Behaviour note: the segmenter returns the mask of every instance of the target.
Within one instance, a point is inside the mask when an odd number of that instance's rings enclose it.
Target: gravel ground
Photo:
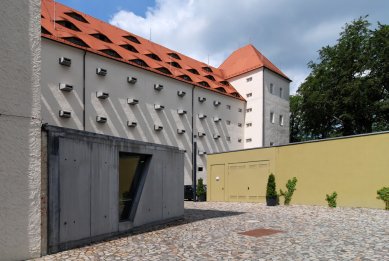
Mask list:
[[[294,260],[389,260],[389,211],[373,209],[351,208],[341,208],[331,209],[326,207],[312,206],[287,206],[267,207],[263,204],[253,203],[243,203],[185,202],[185,219],[165,226],[157,226],[147,230],[108,241],[43,257],[35,260]],[[281,233],[259,237],[246,236],[238,233],[260,228],[281,230]]]

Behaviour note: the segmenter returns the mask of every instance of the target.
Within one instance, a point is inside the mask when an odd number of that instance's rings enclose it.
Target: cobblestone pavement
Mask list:
[[[47,256],[36,260],[381,260],[389,260],[389,211],[371,209],[351,208],[341,208],[331,209],[326,207],[310,206],[286,206],[267,207],[263,204],[251,203],[239,203],[185,202],[185,219],[168,225],[154,227],[149,230],[84,247]],[[281,230],[285,232],[261,237],[244,236],[238,233],[259,228]]]

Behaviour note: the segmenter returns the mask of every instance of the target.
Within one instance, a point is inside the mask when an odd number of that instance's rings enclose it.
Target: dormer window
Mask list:
[[[178,54],[174,53],[168,53],[169,56],[175,59],[181,60],[181,59]]]
[[[132,46],[133,45],[127,44],[123,44],[125,45],[120,45],[121,47],[135,53],[138,53],[137,49]]]
[[[218,87],[215,89],[223,93],[226,93],[226,90],[222,87]]]
[[[67,15],[81,22],[88,23],[89,23],[83,16],[75,12],[67,12],[69,13],[64,13]]]
[[[133,60],[129,60],[129,61],[134,63],[140,66],[145,67],[149,67],[147,64],[147,63],[140,59],[131,59]]]
[[[103,34],[99,33],[95,33],[97,34],[91,34],[91,36],[95,37],[95,38],[108,43],[112,43],[112,42],[108,37]]]
[[[233,96],[239,98],[240,96],[238,92],[233,92],[229,94]]]
[[[80,39],[76,37],[63,37],[65,38],[61,38],[76,45],[84,47],[89,47],[85,42]]]
[[[46,34],[51,35],[51,33],[42,26],[41,27],[41,32],[42,34]]]
[[[206,81],[202,81],[197,84],[200,84],[202,86],[206,87],[210,87],[210,86]]]
[[[213,81],[215,81],[215,78],[211,75],[206,75],[205,77]]]
[[[169,62],[167,63],[177,68],[183,68],[176,62]]]
[[[201,68],[204,69],[202,70],[209,72],[213,72],[211,68],[207,66]]]
[[[140,44],[140,42],[135,36],[129,35],[127,36],[122,36],[125,38],[130,41],[135,43]]]
[[[222,85],[229,86],[229,82],[227,81],[222,81],[220,82]]]
[[[195,69],[188,69],[188,71],[194,74],[199,75],[199,72]]]
[[[163,67],[160,67],[155,69],[165,74],[172,75],[172,74],[167,68]]]
[[[122,58],[117,52],[111,49],[102,49],[104,50],[99,50],[102,52],[113,57],[118,58]]]
[[[60,20],[62,21],[56,21],[56,23],[62,26],[71,30],[80,32],[80,29],[75,26],[74,24],[69,21],[65,20]]]
[[[153,53],[150,53],[145,55],[152,59],[159,61],[161,61],[160,57],[157,55]]]
[[[184,80],[192,82],[192,80],[189,76],[184,74],[184,75],[177,76],[180,78]]]

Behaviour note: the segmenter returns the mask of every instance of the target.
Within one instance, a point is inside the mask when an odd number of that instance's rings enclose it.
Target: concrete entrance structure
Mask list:
[[[122,233],[143,225],[164,222],[182,217],[184,213],[183,191],[184,175],[184,152],[174,147],[148,143],[81,131],[51,126],[46,126],[45,130],[47,134],[48,188],[48,252],[52,253]],[[129,214],[129,218],[123,221],[119,217],[119,187],[127,185],[120,183],[119,175],[120,161],[119,156],[122,152],[131,155],[144,155],[143,159],[139,163],[142,167],[134,167],[139,169],[138,181],[134,186],[133,200]],[[126,165],[127,169],[132,167]]]

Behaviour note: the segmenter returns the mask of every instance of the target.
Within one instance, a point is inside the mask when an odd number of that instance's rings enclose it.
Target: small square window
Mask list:
[[[274,142],[270,142],[270,146],[273,146],[274,144]]]
[[[252,108],[248,108],[247,110],[246,108],[246,112],[252,112]]]
[[[203,167],[198,167],[198,171],[203,171]]]
[[[247,128],[248,127],[251,127],[252,125],[252,123],[246,123]]]
[[[275,118],[274,112],[270,112],[270,122],[272,123],[276,122],[275,121],[274,117]]]
[[[231,123],[230,119],[229,121],[228,119],[226,122],[227,125],[230,125]]]
[[[273,92],[273,83],[270,83],[270,87],[269,90],[272,95]]]
[[[241,107],[240,109],[239,107],[238,112],[242,112],[243,111]]]
[[[252,93],[248,93],[247,92],[246,97],[252,97]]]
[[[231,109],[231,105],[226,105],[226,107],[229,111]]]
[[[238,143],[241,143],[242,141],[242,139],[240,137],[238,140]]]
[[[231,137],[227,136],[226,139],[227,141],[231,141]]]
[[[279,122],[280,126],[283,126],[284,124],[284,120],[283,115],[280,115],[279,118]]]
[[[251,82],[252,81],[252,77],[248,77],[247,79],[246,77],[246,82]]]
[[[252,140],[253,139],[249,138],[247,139],[246,140],[247,144],[248,143],[252,141]]]
[[[238,127],[242,127],[242,123],[238,123]]]

